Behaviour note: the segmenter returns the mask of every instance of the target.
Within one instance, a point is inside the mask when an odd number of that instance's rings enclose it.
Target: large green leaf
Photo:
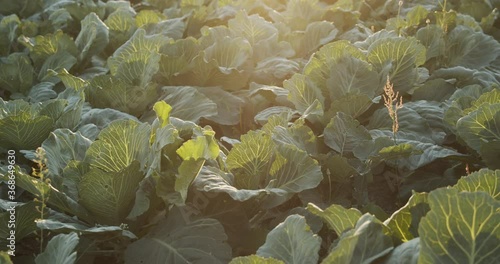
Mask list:
[[[234,125],[240,123],[241,113],[241,109],[245,103],[241,98],[223,90],[222,88],[218,87],[198,87],[197,90],[203,94],[212,101],[217,104],[217,115],[208,115],[204,118],[208,118],[207,119],[223,125]]]
[[[339,111],[331,120],[325,128],[324,131],[325,144],[334,150],[342,155],[347,153],[352,152],[355,147],[364,141],[372,139],[368,130],[364,126],[360,125],[358,121],[350,116]]]
[[[149,24],[156,24],[163,20],[167,19],[164,15],[159,12],[155,10],[142,10],[136,15],[135,19],[136,25],[139,28]]]
[[[192,37],[188,37],[183,39],[179,39],[174,42],[170,42],[162,46],[160,50],[161,54],[159,74],[164,77],[169,85],[173,84],[177,80],[179,83],[185,84],[185,79],[184,81],[181,77],[178,81],[177,77],[180,73],[184,73],[185,71],[189,70],[191,61],[197,56],[200,50],[199,44],[198,40]]]
[[[57,128],[67,128],[71,130],[75,130],[79,123],[82,114],[85,101],[85,96],[83,90],[79,89],[67,88],[63,92],[59,93],[57,98],[53,101],[61,101],[64,107],[59,113],[56,112],[57,119],[55,124]],[[40,112],[45,114],[45,109]]]
[[[37,107],[37,105],[30,105],[22,100],[7,101],[7,102],[0,98],[0,107],[1,111],[0,116],[0,136],[2,139],[0,146],[9,149],[36,149],[45,140],[54,127],[54,119],[48,116],[39,114]]]
[[[159,222],[148,234],[137,241],[129,245],[125,252],[125,263],[169,263],[173,264],[204,263],[210,264],[221,263],[228,263],[231,258],[231,249],[226,243],[227,237],[222,226],[217,220],[208,218],[200,219],[192,221],[187,221],[179,210],[174,210],[170,212],[168,219]]]
[[[47,8],[49,8],[53,7],[58,9],[52,11],[48,19],[50,23],[55,30],[62,30],[68,27],[68,25],[71,25],[74,20],[73,19],[70,14],[66,9],[62,8],[57,8],[57,7],[56,3],[55,5]]]
[[[6,264],[13,264],[12,259],[11,261],[10,255],[9,253],[5,251],[1,251],[0,254],[0,262]],[[11,253],[14,254],[16,253]]]
[[[270,136],[262,131],[251,131],[248,133],[241,136],[241,143],[235,145],[228,154],[226,163],[229,170],[231,170],[235,176],[235,187],[243,189],[257,189],[261,178],[267,176],[265,175],[269,169],[269,163],[273,154],[274,147]]]
[[[427,17],[429,13],[429,12],[424,6],[420,5],[415,5],[407,14],[406,20],[407,27],[409,26],[413,26],[417,27],[423,22],[424,22]]]
[[[50,132],[53,128],[53,120],[46,116],[33,117],[26,113],[22,113],[19,115],[6,117],[0,120],[0,126],[2,129],[0,132],[0,137],[5,140],[1,145],[6,148],[23,149],[34,149],[39,146],[47,137]]]
[[[389,253],[393,248],[393,243],[391,237],[386,234],[384,229],[386,228],[382,223],[373,216],[365,213],[357,222],[354,228],[341,235],[339,243],[334,247],[326,258],[322,262],[322,264],[339,263],[366,264],[371,263],[376,259]]]
[[[131,120],[135,121],[139,120],[136,117],[114,109],[107,108],[105,109],[93,108],[86,112],[82,115],[80,124],[80,128],[86,126],[90,125],[94,125],[100,130],[104,129],[114,121],[119,120]]]
[[[281,13],[283,21],[294,31],[300,31],[305,30],[307,26],[312,22],[321,20],[321,18],[325,10],[321,8],[321,6],[317,0],[307,1],[294,0],[286,2],[286,9]]]
[[[271,84],[281,83],[285,79],[300,71],[300,64],[296,60],[292,60],[280,57],[271,57],[265,59],[258,62],[255,68],[251,77],[251,81],[255,83],[273,85]]]
[[[325,115],[328,118],[333,117],[337,112],[342,112],[355,118],[359,117],[362,114],[375,102],[371,98],[364,94],[350,94],[339,98],[337,98],[331,102],[330,108]]]
[[[426,48],[414,38],[390,38],[388,39],[380,39],[371,44],[368,50],[368,60],[380,71],[384,71],[388,65],[389,67],[389,76],[395,90],[406,92],[410,90],[417,81],[419,76],[418,75],[417,67],[425,63],[426,59]]]
[[[175,181],[175,191],[180,194],[180,199],[175,200],[175,204],[179,205],[183,205],[186,200],[188,189],[192,182],[199,174],[206,160],[213,160],[217,158],[220,150],[218,145],[214,138],[215,133],[210,130],[205,130],[203,134],[185,142],[176,152],[183,160],[178,169],[177,179]],[[168,200],[172,201],[174,200],[170,199]]]
[[[439,79],[434,79],[426,81],[423,85],[417,88],[413,93],[411,98],[415,101],[423,100],[440,102],[444,101],[450,97],[456,90],[455,85],[448,83],[445,79],[437,78]]]
[[[11,230],[15,231],[14,240],[17,242],[21,241],[23,238],[31,234],[36,231],[36,227],[35,220],[40,217],[40,212],[37,211],[37,205],[35,202],[31,201],[27,203],[13,202],[4,200],[0,200],[0,208],[2,212],[0,214],[0,221],[2,225],[0,228],[0,246],[4,247],[10,244],[10,240],[7,240],[7,238],[11,237]],[[14,216],[14,223],[12,220],[11,216]]]
[[[96,221],[103,224],[112,225],[119,225],[129,213],[134,199],[136,190],[140,181],[144,178],[144,174],[140,170],[140,165],[138,161],[133,161],[130,165],[118,171],[104,171],[98,168],[93,169],[83,176],[78,186],[80,198],[80,203],[94,216]]]
[[[150,140],[151,144],[151,148],[149,152],[147,176],[151,175],[152,171],[161,171],[162,162],[162,150],[169,145],[173,145],[175,149],[180,145],[182,141],[179,137],[179,131],[173,125],[169,124],[162,127],[156,128],[156,120],[155,120],[152,127],[153,132]],[[158,120],[165,117],[169,120],[168,116],[162,116],[158,114]]]
[[[116,71],[111,71],[112,75],[123,80],[129,84],[136,85],[140,87],[147,87],[151,81],[152,77],[159,69],[160,55],[155,51],[139,50],[132,53],[126,55],[126,59],[116,64]]]
[[[418,141],[410,140],[401,140],[401,143],[408,144],[412,146],[410,154],[406,161],[398,161],[401,162],[400,166],[407,169],[414,170],[418,168],[422,167],[441,158],[464,156],[464,155],[460,153],[455,150],[440,146],[430,143],[426,143]]]
[[[42,144],[42,148],[45,150],[47,161],[46,165],[52,176],[61,176],[63,170],[71,160],[75,160],[80,161],[84,159],[86,152],[92,141],[82,136],[79,132],[75,133],[67,129],[57,129],[51,133],[47,139]]]
[[[93,78],[85,91],[88,99],[92,106],[98,108],[111,108],[138,116],[144,113],[150,103],[157,99],[156,84],[149,84],[143,87],[129,84],[124,80],[110,75],[100,75]]]
[[[383,223],[388,226],[393,231],[393,235],[405,242],[409,241],[419,236],[417,230],[421,219],[429,210],[429,206],[427,202],[427,193],[414,193],[410,198],[406,205],[401,208],[392,214],[392,216]]]
[[[455,89],[455,92],[451,95],[450,99],[451,103],[449,107],[446,111],[443,119],[448,127],[454,132],[456,133],[456,124],[460,118],[464,117],[464,110],[467,109],[473,110],[472,109],[473,102],[477,100],[483,93],[483,87],[479,85],[469,85],[460,89]]]
[[[237,36],[241,36],[248,40],[248,41],[253,48],[254,60],[259,61],[269,57],[275,55],[277,47],[278,49],[278,30],[274,25],[257,14],[248,15],[243,11],[239,11],[234,18],[229,20],[228,25],[229,30]]]
[[[175,18],[171,18],[163,20],[152,26],[150,26],[149,31],[152,34],[159,34],[167,38],[171,38],[176,40],[183,39],[184,34],[187,25],[185,17],[177,17]]]
[[[319,51],[314,54],[304,68],[304,74],[310,77],[322,90],[326,90],[326,80],[331,72],[332,65],[335,65],[338,60],[345,57],[351,57],[359,59],[366,57],[359,49],[354,46],[348,41],[345,40],[335,41],[336,42],[329,43],[322,47]]]
[[[63,83],[66,88],[71,88],[77,91],[79,91],[83,88],[88,85],[87,81],[79,77],[77,77],[69,73],[66,69],[62,69],[62,70],[58,72],[54,71],[50,71],[52,75],[59,77]]]
[[[187,121],[198,122],[202,118],[207,118],[216,116],[218,112],[217,104],[203,93],[194,87],[186,86],[169,86],[162,88],[164,95],[162,99],[170,105],[172,106],[171,116],[179,118]]]
[[[27,47],[30,51],[30,56],[33,60],[35,68],[39,70],[42,66],[44,64],[48,65],[47,62],[52,56],[58,53],[61,54],[57,57],[62,60],[64,60],[64,56],[61,56],[63,54],[70,56],[65,59],[72,58],[77,58],[78,50],[74,42],[70,36],[59,30],[52,34],[38,35],[33,38],[28,38],[21,36],[18,40]],[[46,72],[46,71],[42,73],[44,77]],[[46,68],[49,69],[55,69],[53,68]],[[49,63],[52,64],[53,62]]]
[[[205,162],[205,159],[187,159],[189,160],[184,160],[178,168],[177,178],[175,181],[175,185],[174,190],[180,195],[180,199],[175,200],[169,197],[169,201],[170,201],[179,206],[185,205],[185,202],[187,198],[188,190],[193,180],[199,175],[202,168]]]
[[[481,32],[475,32],[470,28],[463,26],[457,26],[449,33],[448,38],[447,60],[448,66],[461,66],[473,69],[479,69],[489,65],[492,62],[500,55],[500,43],[492,37]],[[487,53],[483,52],[488,49]]]
[[[346,183],[351,181],[351,177],[354,176],[359,175],[359,172],[354,168],[357,167],[353,164],[350,164],[348,159],[346,157],[339,154],[335,154],[330,156],[324,161],[326,166],[328,170],[327,174],[326,174],[328,181],[332,181],[340,183]]]
[[[239,90],[245,86],[251,73],[250,71],[240,70],[231,67],[226,69],[218,66],[218,62],[214,59],[207,61],[205,54],[205,51],[200,51],[192,60],[189,65],[190,71],[186,71],[186,73],[180,74],[176,78],[180,83],[195,86],[201,86],[205,87],[216,86],[221,86],[225,90],[235,91]],[[221,68],[225,70],[226,73],[221,72]],[[232,45],[238,45],[236,42]],[[238,52],[234,48],[233,51]],[[237,54],[233,55],[237,57]],[[228,63],[232,63],[229,60]]]
[[[78,21],[80,21],[84,19],[88,14],[92,13],[92,12],[97,14],[100,18],[104,17],[105,13],[105,4],[102,2],[97,2],[86,0],[81,0],[77,2],[72,2],[66,3],[65,8],[71,15],[73,17]]]
[[[495,263],[499,261],[500,257],[497,253],[500,247],[500,229],[498,224],[500,220],[500,202],[495,200],[485,192],[460,192],[453,188],[451,189],[438,189],[431,192],[428,198],[431,211],[421,220],[418,232],[421,239],[421,247],[419,263],[473,263],[477,264],[486,263]]]
[[[134,239],[138,238],[134,234],[127,230],[125,230],[119,226],[89,226],[81,222],[75,220],[71,218],[69,219],[63,219],[69,221],[62,221],[56,218],[52,220],[49,216],[49,219],[40,219],[36,221],[36,226],[40,229],[47,230],[58,233],[65,233],[76,232],[80,234],[89,235],[103,235],[116,236],[118,235]],[[70,216],[64,216],[68,218]]]
[[[222,192],[226,193],[232,198],[237,201],[245,201],[263,194],[268,192],[264,189],[259,189],[255,190],[249,189],[239,189],[234,186],[236,186],[233,175],[225,172],[217,168],[212,167],[204,166],[201,170],[197,177],[194,179],[193,186],[200,191],[217,193]]]
[[[437,25],[429,25],[426,27],[420,28],[416,33],[416,38],[427,48],[426,59],[428,60],[432,58],[443,56],[446,52],[445,33],[442,28]]]
[[[283,126],[275,126],[272,132],[272,138],[278,145],[283,144],[287,144],[295,146],[299,149],[303,150],[311,155],[316,155],[318,150],[317,143],[317,138],[314,133],[310,127],[306,126],[303,119],[299,119],[291,126],[286,128]]]
[[[440,143],[445,134],[444,131],[447,131],[447,126],[443,123],[445,106],[441,103],[433,101],[419,100],[414,100],[404,104],[404,108],[410,109],[416,112],[421,118],[415,118],[425,120],[432,134],[431,138],[435,141],[434,142]],[[406,121],[400,120],[400,122],[405,124],[409,131],[414,131],[415,127],[409,128]],[[411,118],[409,117],[403,117],[406,118]]]
[[[312,213],[318,216],[325,222],[328,224],[329,228],[334,230],[339,237],[343,232],[348,230],[354,228],[357,222],[362,216],[361,212],[354,208],[347,209],[339,205],[334,204],[324,210],[311,203],[307,204],[307,209]]]
[[[304,190],[313,188],[319,185],[319,184],[323,178],[323,175],[317,161],[313,159],[304,151],[298,148],[294,145],[285,144],[278,146],[276,155],[274,161],[271,165],[269,172],[269,176],[267,179],[268,184],[265,188],[280,193],[298,193]]]
[[[19,32],[18,30],[22,24],[20,18],[15,14],[11,14],[6,16],[3,16],[0,22],[0,52],[1,56],[5,56],[9,54],[11,50],[11,46],[13,42],[17,39]]]
[[[140,161],[145,164],[149,148],[150,126],[146,123],[141,123],[131,120],[119,120],[112,123],[100,132],[98,139],[87,150],[85,159],[92,167],[100,169],[105,172],[118,172],[131,165],[134,160]]]
[[[419,256],[420,250],[420,238],[417,237],[413,239],[398,246],[392,251],[390,253],[386,259],[385,258],[383,264],[402,264],[400,263],[409,264],[417,264]]]
[[[64,69],[69,70],[77,63],[77,58],[68,52],[63,50],[49,56],[44,62],[41,66],[38,75],[38,80],[44,83],[44,81],[57,83],[59,80],[58,78],[53,76],[51,72],[53,71],[58,72],[64,70]]]
[[[246,38],[250,44],[250,45],[254,46],[260,42],[264,42],[274,38],[278,31],[274,25],[263,18],[257,14],[249,15],[242,11],[239,11],[234,18],[228,21],[228,28],[236,35]]]
[[[493,85],[493,89],[491,91],[482,93],[477,100],[473,101],[470,107],[463,110],[464,115],[465,114],[469,114],[471,112],[478,110],[480,106],[487,104],[493,104],[500,103],[500,91],[499,87]]]
[[[114,50],[119,47],[127,41],[133,35],[137,28],[134,17],[135,13],[134,9],[128,8],[119,8],[108,16],[104,22],[109,28],[109,39],[110,45]]]
[[[109,41],[109,31],[108,27],[103,23],[95,13],[89,13],[81,22],[81,28],[80,32],[75,41],[75,43],[78,48],[80,52],[79,59],[89,58],[94,55],[98,54],[100,52],[105,48]]]
[[[48,204],[56,207],[62,211],[70,214],[75,215],[81,219],[92,223],[93,221],[90,217],[88,211],[74,199],[67,194],[55,188],[49,183],[40,181],[40,180],[30,176],[21,171],[16,171],[16,186],[18,186],[37,197],[37,199],[42,199],[42,197],[48,197]]]
[[[305,113],[307,109],[317,101],[319,102],[321,108],[323,108],[325,98],[322,94],[320,89],[305,75],[299,74],[294,74],[292,78],[283,82],[283,87],[289,91],[288,98],[294,105],[297,110],[302,113]]]
[[[154,104],[153,109],[155,112],[159,122],[159,127],[162,128],[166,126],[169,122],[170,112],[172,111],[172,107],[170,105],[163,101],[159,101]]]
[[[247,61],[252,55],[252,51],[251,47],[247,41],[241,38],[235,38],[225,37],[222,39],[218,40],[210,46],[205,49],[205,60],[208,62],[215,61],[221,72],[225,74],[229,74],[232,70],[241,69]]]
[[[412,145],[407,143],[402,143],[404,144],[397,144],[385,147],[384,147],[378,151],[378,153],[377,158],[383,160],[387,161],[391,161],[395,159],[402,158],[410,157],[413,155],[417,155],[423,153],[417,149]]]
[[[255,121],[260,124],[264,124],[262,128],[266,132],[271,134],[276,127],[280,126],[284,128],[288,127],[291,120],[294,116],[298,114],[298,112],[293,110],[289,107],[277,106],[273,106],[275,107],[270,107],[264,110],[259,113],[254,117]],[[299,121],[302,122],[304,121]]]
[[[211,160],[216,159],[219,154],[220,149],[217,143],[214,138],[215,132],[209,130],[205,130],[202,135],[196,137],[183,143],[183,145],[176,151],[179,156],[184,160],[201,160],[199,159]]]
[[[299,149],[294,144],[286,143],[275,148],[267,135],[262,132],[250,132],[242,137],[242,142],[235,145],[228,156],[227,162],[228,168],[232,168],[233,174],[226,173],[214,168],[202,171],[195,182],[195,186],[200,190],[211,192],[226,192],[235,200],[244,201],[263,193],[272,194],[269,198],[268,205],[272,207],[284,202],[292,194],[316,187],[322,181],[322,174],[316,160],[309,157],[307,153]]]
[[[500,200],[500,170],[481,169],[481,170],[472,173],[458,180],[458,181],[454,188],[460,191],[475,192],[481,191],[490,194],[495,200]]]
[[[310,55],[318,49],[319,47],[328,43],[335,39],[339,31],[333,23],[329,21],[315,21],[309,24],[308,24],[304,31],[299,31],[293,32],[289,34],[287,39],[295,50],[297,57],[306,57]]]
[[[372,130],[371,133],[374,139],[370,141],[366,141],[354,148],[353,152],[356,157],[362,160],[384,161],[393,166],[406,170],[415,170],[442,158],[457,156],[465,156],[455,150],[437,145],[426,141],[430,139],[415,137],[415,134],[398,132],[396,136],[396,145],[391,131]]]
[[[291,264],[310,264],[317,263],[319,257],[318,253],[321,243],[321,238],[313,233],[308,226],[304,217],[299,215],[291,215],[283,222],[273,229],[267,236],[265,244],[260,247],[257,251],[257,255],[265,257],[270,257],[278,259]]]
[[[461,0],[459,6],[458,11],[465,14],[472,16],[475,19],[479,21],[490,13],[495,6],[498,7],[498,2],[492,1],[468,0],[470,1]]]
[[[256,255],[252,255],[248,256],[233,258],[229,264],[284,264],[284,262],[280,260],[277,260],[273,258],[266,258]]]
[[[370,99],[382,91],[383,84],[379,75],[372,67],[371,65],[363,60],[350,56],[345,56],[338,59],[331,67],[326,83],[328,91],[332,100],[338,99],[349,94],[366,94]]]
[[[56,97],[57,97],[57,93],[53,90],[54,86],[54,84],[49,82],[40,82],[32,87],[28,94],[28,100],[33,103],[37,103],[47,101]]]
[[[159,51],[161,46],[166,40],[159,35],[151,36],[147,36],[145,30],[139,28],[135,33],[126,43],[116,50],[108,60],[108,66],[112,75],[126,81],[128,84],[137,85],[141,87],[146,87],[151,80],[152,76],[158,71],[160,58]]]
[[[77,258],[76,246],[77,246],[79,242],[79,236],[73,232],[69,234],[61,234],[54,237],[49,241],[43,253],[42,253],[36,257],[35,262],[37,264],[72,264],[76,262]]]
[[[43,6],[41,2],[31,2],[24,0],[22,1],[14,2],[10,2],[8,1],[1,4],[3,4],[0,12],[1,12],[2,15],[8,15],[13,14],[15,13],[20,14],[21,17],[28,17],[32,15],[36,12],[41,10]]]
[[[109,12],[109,16],[105,21],[105,23],[111,31],[119,32],[132,31],[130,35],[135,31],[136,27],[136,22],[134,16],[136,15],[135,11],[131,6],[130,2],[111,2],[107,3],[106,11]]]
[[[84,125],[78,128],[77,132],[79,132],[85,137],[91,140],[95,140],[97,137],[99,133],[99,129],[96,125],[92,124],[86,124],[88,125]]]
[[[2,57],[0,60],[0,87],[12,93],[21,92],[19,93],[26,94],[30,90],[33,84],[34,74],[34,70],[31,64],[30,60],[28,56],[22,53],[13,53],[6,57]]]
[[[87,173],[90,169],[89,164],[85,162],[77,160],[70,160],[64,168],[60,176],[58,177],[51,177],[51,183],[58,186],[63,192],[74,200],[78,200],[79,195],[78,194],[78,185],[83,175]]]
[[[477,151],[481,151],[481,145],[500,140],[500,103],[496,103],[494,104],[485,104],[479,107],[478,109],[459,119],[457,123],[457,131],[461,138],[466,142],[468,146]]]

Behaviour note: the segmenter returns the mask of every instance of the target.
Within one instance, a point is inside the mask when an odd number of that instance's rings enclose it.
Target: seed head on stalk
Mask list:
[[[393,86],[393,85],[390,81],[389,75],[388,77],[387,75],[387,80],[385,85],[384,88],[384,92],[383,96],[384,100],[384,104],[387,109],[390,116],[393,124],[392,126],[393,138],[396,145],[396,133],[397,133],[399,129],[399,125],[397,111],[403,107],[403,105],[402,96],[399,96],[399,91],[395,92]]]

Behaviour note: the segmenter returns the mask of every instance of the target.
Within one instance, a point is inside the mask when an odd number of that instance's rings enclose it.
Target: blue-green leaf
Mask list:
[[[313,234],[306,222],[304,217],[299,215],[291,215],[282,223],[281,223],[268,234],[265,244],[260,247],[257,251],[257,255],[264,257],[270,257],[278,259],[291,264],[313,264],[317,263],[319,257],[318,253],[321,243],[321,238],[315,234]]]
[[[362,216],[361,212],[354,208],[347,209],[339,205],[334,204],[324,210],[311,203],[306,206],[308,210],[315,215],[319,216],[322,220],[328,224],[329,228],[334,230],[339,237],[343,232],[348,230],[354,228],[357,222]]]
[[[324,130],[325,144],[334,150],[342,155],[353,151],[355,147],[364,141],[372,139],[367,129],[363,126],[359,124],[359,122],[350,116],[340,112],[334,117],[333,117]]]
[[[118,172],[129,166],[136,160],[145,163],[149,148],[150,126],[146,123],[141,123],[131,120],[119,120],[112,123],[100,132],[98,139],[89,148],[86,153],[85,161],[89,163],[92,167],[100,169],[105,172]]]
[[[107,26],[100,19],[95,13],[89,13],[81,22],[81,29],[79,34],[75,40],[75,43],[79,50],[80,51],[79,60],[83,60],[84,58],[88,58],[99,53],[105,48],[109,41],[109,30]]]
[[[79,239],[78,235],[73,232],[69,234],[61,234],[54,237],[49,241],[45,249],[45,251],[36,257],[35,262],[37,264],[72,264],[76,262],[77,258],[76,246],[78,245]]]
[[[495,200],[500,200],[500,170],[481,169],[481,170],[472,173],[458,180],[458,181],[454,188],[460,191],[476,192],[480,191],[485,192],[491,195]]]
[[[374,260],[383,256],[390,252],[393,248],[392,238],[386,234],[386,227],[372,215],[364,214],[357,222],[354,228],[348,231],[341,236],[338,244],[334,247],[326,258],[322,262],[322,264],[347,263],[355,264],[359,263],[364,264],[372,263]]]
[[[418,230],[420,237],[421,247],[419,263],[473,263],[477,264],[498,262],[500,257],[497,253],[499,249],[500,233],[499,225],[500,219],[500,202],[494,199],[488,194],[484,192],[460,192],[454,188],[450,189],[441,188],[430,192],[429,197],[430,212],[422,219]]]
[[[125,264],[142,263],[169,263],[174,264],[197,263],[210,263],[217,264],[228,263],[231,258],[231,248],[226,243],[227,237],[224,231],[224,227],[215,219],[205,218],[192,221],[188,221],[181,210],[172,210],[166,220],[162,220],[146,235],[139,240],[129,245],[125,252]]]
[[[140,170],[140,165],[138,161],[133,161],[130,165],[118,171],[104,171],[98,168],[92,169],[84,175],[79,183],[78,188],[80,198],[80,202],[92,215],[96,221],[102,224],[113,225],[118,225],[124,222],[125,218],[131,210],[132,203],[135,197],[135,193],[140,181],[144,178],[144,174]]]

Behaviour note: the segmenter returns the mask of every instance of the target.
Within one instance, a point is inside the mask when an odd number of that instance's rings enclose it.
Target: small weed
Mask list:
[[[44,150],[41,148],[36,149],[37,159],[33,161],[36,163],[37,167],[32,169],[32,176],[39,179],[40,181],[45,183],[50,186],[50,179],[45,177],[47,173],[47,169],[46,165],[47,159],[46,159]],[[40,195],[33,200],[40,204],[36,206],[36,210],[40,213],[40,218],[36,220],[39,221],[45,219],[46,209],[50,191],[43,187],[42,186],[40,190]],[[44,230],[40,229],[36,234],[40,237],[37,239],[40,244],[40,253],[44,252],[43,251],[44,241]]]

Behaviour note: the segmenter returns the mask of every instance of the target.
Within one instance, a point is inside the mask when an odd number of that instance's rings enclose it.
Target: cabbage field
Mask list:
[[[103,263],[148,264],[279,264],[436,264],[500,264],[500,0],[136,0],[132,1],[80,0],[0,0],[0,263],[77,264]]]

